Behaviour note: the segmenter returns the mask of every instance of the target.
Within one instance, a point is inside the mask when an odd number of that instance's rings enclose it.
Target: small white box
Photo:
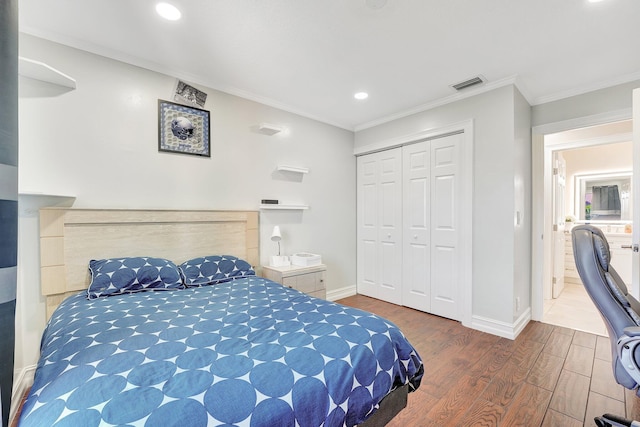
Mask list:
[[[291,256],[291,261],[292,265],[303,266],[312,266],[319,265],[322,263],[320,255],[310,253],[300,252],[302,253],[297,253]]]
[[[285,256],[271,256],[270,262],[270,266],[273,267],[286,267],[290,266],[291,263],[289,257]]]

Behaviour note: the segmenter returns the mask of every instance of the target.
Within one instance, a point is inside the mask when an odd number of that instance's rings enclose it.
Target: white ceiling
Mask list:
[[[483,88],[469,90],[475,92],[515,82],[532,105],[640,78],[640,0],[605,0],[597,4],[582,0],[388,0],[384,8],[369,8],[365,0],[167,0],[182,9],[182,20],[169,22],[155,15],[155,0],[19,0],[20,30],[31,34],[175,76],[189,82],[225,91],[348,129],[356,130],[470,94],[456,92],[448,86],[480,74],[489,81]],[[365,101],[355,101],[353,93],[366,90],[371,96]]]

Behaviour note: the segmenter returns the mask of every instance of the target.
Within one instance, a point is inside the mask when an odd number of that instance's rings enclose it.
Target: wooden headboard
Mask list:
[[[165,258],[178,264],[197,256],[229,254],[247,260],[254,268],[259,266],[259,216],[257,211],[205,211],[153,210],[123,210],[43,208],[40,214],[41,290],[46,299],[47,319],[65,297],[88,287],[90,280],[88,265],[91,259],[132,256],[149,256]]]

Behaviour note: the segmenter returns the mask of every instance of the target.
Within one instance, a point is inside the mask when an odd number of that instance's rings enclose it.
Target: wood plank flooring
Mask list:
[[[382,316],[398,325],[418,351],[425,364],[425,374],[420,388],[409,396],[408,407],[387,425],[391,427],[426,426],[540,426],[547,427],[566,426],[570,427],[595,426],[593,418],[604,413],[611,413],[640,420],[640,399],[614,381],[611,366],[610,344],[608,338],[538,322],[531,322],[515,341],[468,329],[457,322],[363,296],[357,295],[337,301],[343,304],[364,309]]]
[[[425,364],[425,375],[419,389],[409,395],[407,408],[389,423],[387,427],[460,426],[482,426],[571,427],[594,426],[593,417],[608,412],[640,420],[640,399],[633,393],[616,384],[611,371],[611,356],[608,338],[570,329],[532,321],[514,341],[465,328],[457,322],[363,296],[358,295],[337,301],[343,304],[364,309],[382,316],[398,325],[418,351]]]

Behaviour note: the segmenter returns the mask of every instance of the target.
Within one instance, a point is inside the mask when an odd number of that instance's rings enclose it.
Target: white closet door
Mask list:
[[[459,290],[457,272],[462,266],[458,265],[459,227],[459,212],[458,199],[460,191],[460,169],[459,153],[463,139],[462,133],[430,140],[431,162],[431,260],[431,308],[430,313],[456,320],[460,320],[460,313]]]
[[[399,148],[363,156],[358,158],[358,292],[362,294],[397,304],[402,304],[401,286],[402,282],[402,198],[401,149]]]
[[[380,187],[379,208],[380,220],[379,235],[380,248],[378,260],[379,278],[378,298],[396,304],[402,304],[402,179],[402,163],[401,148],[379,152],[380,159]]]
[[[362,156],[357,158],[357,261],[357,290],[359,294],[375,297],[378,278],[377,270],[378,234],[379,215],[378,210],[378,174],[379,164],[377,154]]]
[[[430,258],[430,162],[431,151],[428,141],[403,146],[403,226],[404,230],[403,239],[403,290],[402,297],[403,305],[429,313],[431,304]]]

